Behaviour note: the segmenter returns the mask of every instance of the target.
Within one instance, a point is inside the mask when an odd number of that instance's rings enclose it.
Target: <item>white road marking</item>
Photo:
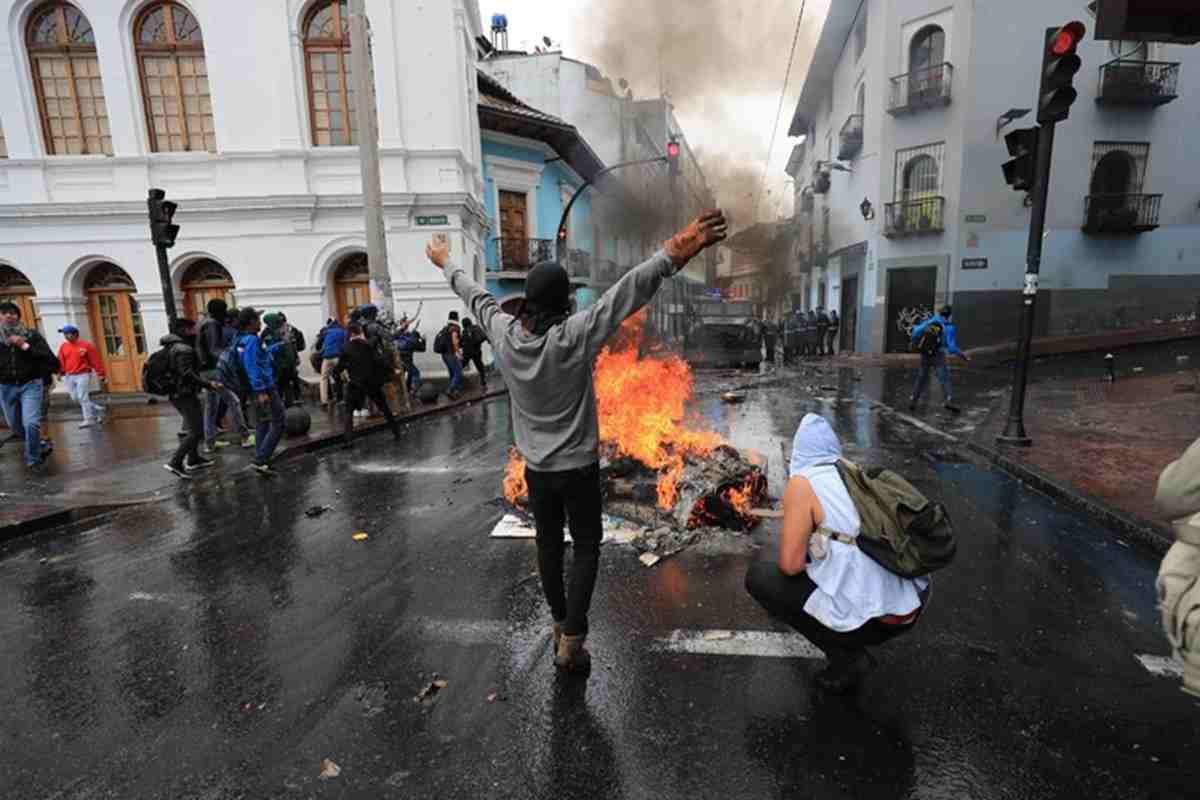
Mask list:
[[[936,428],[916,418],[901,412],[890,406],[881,402],[871,400],[871,405],[879,409],[883,409],[913,426],[928,433],[936,435],[951,441],[957,442],[958,438],[950,434]]]
[[[798,658],[816,660],[825,659],[825,653],[799,634],[768,631],[734,631],[728,630],[676,629],[668,637],[655,640],[655,650],[704,655],[765,657],[772,658]]]
[[[508,513],[500,519],[490,534],[490,538],[501,539],[536,539],[536,531],[531,521],[512,513]],[[628,544],[642,532],[641,528],[616,517],[604,515],[602,520],[603,524],[603,543],[615,543]],[[569,532],[564,532],[564,540],[568,542],[572,541]]]
[[[1184,666],[1182,662],[1174,657],[1147,655],[1136,655],[1137,660],[1150,672],[1161,676],[1182,678],[1184,673]]]

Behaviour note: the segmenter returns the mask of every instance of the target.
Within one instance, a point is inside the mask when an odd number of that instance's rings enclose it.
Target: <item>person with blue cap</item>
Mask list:
[[[103,408],[92,401],[90,395],[93,375],[102,386],[106,379],[102,360],[96,348],[89,342],[80,338],[80,332],[76,326],[68,324],[58,330],[66,338],[58,350],[58,359],[65,386],[72,399],[79,404],[83,415],[83,420],[80,427],[86,428],[103,423]]]

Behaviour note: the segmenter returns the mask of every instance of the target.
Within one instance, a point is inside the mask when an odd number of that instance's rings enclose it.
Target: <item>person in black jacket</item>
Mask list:
[[[464,370],[473,363],[479,374],[482,391],[487,392],[487,376],[482,357],[482,348],[486,338],[482,328],[476,326],[470,318],[463,318],[463,324],[461,345],[462,349],[462,361]]]
[[[44,463],[49,451],[44,445],[41,433],[42,411],[46,379],[59,370],[59,362],[40,333],[22,325],[20,308],[13,302],[2,302],[0,306],[0,403],[12,437],[25,441],[25,459],[28,466],[35,467]]]
[[[816,355],[823,356],[831,354],[826,348],[826,344],[830,322],[829,318],[823,306],[817,309],[815,322],[816,332]]]
[[[361,323],[355,322],[348,327],[349,338],[335,368],[335,375],[347,374],[349,381],[345,384],[346,406],[344,413],[345,425],[345,444],[350,445],[354,422],[354,412],[359,409],[369,400],[379,407],[392,429],[394,438],[400,439],[399,424],[383,394],[383,385],[393,378],[393,367],[385,358],[380,350],[372,345],[366,337],[364,327]]]
[[[189,343],[195,337],[195,321],[181,317],[171,324],[171,333],[160,339],[160,346],[169,349],[171,372],[175,381],[170,400],[183,419],[186,434],[164,468],[181,478],[189,479],[195,471],[213,466],[215,462],[200,456],[199,446],[204,436],[203,430],[204,422],[199,393],[207,388],[215,393],[221,390],[220,384],[204,379],[199,372],[199,361],[195,348]]]

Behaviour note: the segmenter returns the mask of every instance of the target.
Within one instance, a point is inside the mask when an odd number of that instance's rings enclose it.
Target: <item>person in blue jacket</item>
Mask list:
[[[956,338],[956,329],[952,321],[952,307],[946,304],[938,312],[916,326],[912,332],[912,342],[916,345],[921,345],[927,331],[931,334],[925,345],[921,347],[921,364],[909,406],[910,410],[915,410],[918,402],[929,382],[930,372],[936,372],[943,394],[943,406],[951,412],[958,413],[960,409],[953,404],[952,389],[949,370],[946,362],[947,354],[958,356],[966,363],[971,359],[959,348]],[[940,338],[933,338],[937,331],[936,326],[941,328]]]
[[[347,341],[347,331],[336,318],[330,318],[326,325],[318,334],[316,347],[321,355],[321,365],[320,402],[323,407],[328,407],[332,402],[341,400],[341,383],[335,372],[335,367],[343,351]]]
[[[256,427],[256,447],[253,468],[265,477],[276,474],[269,464],[284,430],[286,409],[276,381],[272,357],[267,346],[259,336],[262,326],[259,313],[253,307],[240,310],[238,321],[239,334],[238,343],[238,352],[249,383],[254,402]]]

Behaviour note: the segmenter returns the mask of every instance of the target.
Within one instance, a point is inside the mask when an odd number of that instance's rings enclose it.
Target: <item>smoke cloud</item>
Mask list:
[[[676,113],[719,202],[731,213],[738,228],[754,223],[756,194],[762,185],[763,165],[801,0],[758,0],[754,2],[719,0],[604,0],[590,3],[571,21],[583,60],[594,63],[614,80],[625,77],[638,97],[657,97],[661,88],[676,106]],[[768,187],[780,187],[784,180],[781,165],[792,144],[784,137],[816,39],[826,2],[814,0],[807,9],[767,182]],[[769,199],[763,191],[756,208],[758,219],[774,218],[779,188]]]

